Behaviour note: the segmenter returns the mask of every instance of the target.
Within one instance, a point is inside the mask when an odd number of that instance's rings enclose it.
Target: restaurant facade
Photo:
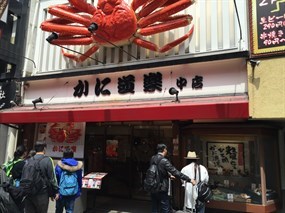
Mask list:
[[[95,172],[106,173],[99,190],[94,191],[86,189],[80,201],[80,208],[87,208],[92,204],[91,200],[100,195],[134,199],[149,200],[149,195],[141,187],[150,158],[155,152],[155,148],[158,143],[166,143],[169,149],[169,158],[176,168],[181,169],[186,163],[184,159],[188,151],[195,151],[200,157],[200,163],[207,167],[210,177],[210,183],[214,189],[214,196],[207,206],[210,212],[218,209],[241,212],[276,212],[282,200],[282,168],[280,164],[282,157],[279,150],[282,139],[282,122],[277,125],[252,117],[253,113],[250,100],[255,97],[250,80],[252,65],[247,37],[247,1],[239,1],[238,17],[235,12],[235,5],[230,3],[209,3],[202,1],[191,6],[188,12],[194,16],[195,34],[185,43],[165,54],[157,54],[134,45],[121,47],[130,54],[141,58],[137,61],[117,48],[103,48],[94,54],[96,61],[90,59],[80,63],[64,58],[59,47],[53,46],[43,39],[48,35],[39,29],[28,33],[28,46],[34,50],[27,48],[26,53],[37,65],[36,69],[27,61],[21,80],[22,84],[22,102],[8,109],[3,109],[0,113],[1,130],[5,136],[0,142],[6,149],[6,160],[11,156],[13,148],[18,144],[24,144],[31,150],[35,141],[45,141],[47,145],[47,154],[56,161],[61,158],[63,151],[68,147],[74,151],[75,157],[84,162],[84,175]],[[30,17],[30,25],[37,26],[49,15],[43,12],[53,1],[44,1],[31,4],[31,14],[37,14],[39,18]],[[184,197],[180,181],[173,181],[172,188],[173,206],[182,209]],[[228,19],[222,18],[219,13],[212,12],[210,18],[205,16],[211,6],[227,10]],[[153,36],[151,41],[155,41],[185,32],[175,31],[163,35]],[[202,24],[220,29],[208,36]],[[242,29],[238,24],[239,20],[244,24]],[[75,51],[85,50],[76,46]],[[214,17],[217,24],[211,23]],[[227,26],[225,30],[220,26]],[[104,61],[104,65],[97,61]]]

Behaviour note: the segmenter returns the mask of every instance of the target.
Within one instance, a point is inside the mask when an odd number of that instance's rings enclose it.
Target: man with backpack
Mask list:
[[[83,166],[82,162],[79,162],[73,158],[73,152],[69,149],[68,149],[63,152],[63,158],[59,161],[58,162],[55,169],[56,176],[59,184],[59,192],[60,196],[58,200],[56,202],[56,213],[63,213],[63,210],[65,207],[66,213],[73,213],[74,209],[74,207],[75,199],[81,195],[82,177],[82,166]]]
[[[59,196],[58,192],[58,188],[57,181],[55,177],[54,167],[53,160],[49,157],[45,156],[46,144],[45,142],[37,141],[34,147],[36,153],[32,158],[28,159],[23,169],[22,177],[20,183],[20,188],[22,188],[26,194],[25,199],[25,212],[30,213],[47,213],[49,204],[49,198],[57,200]]]
[[[168,195],[169,187],[169,178],[173,176],[175,177],[191,183],[195,185],[195,181],[190,179],[190,178],[179,171],[173,166],[167,158],[165,158],[167,154],[167,146],[164,144],[158,144],[157,147],[157,154],[151,157],[150,164],[151,165],[155,164],[157,166],[159,179],[159,183],[158,187],[153,187],[157,189],[155,189],[151,190],[152,208],[152,213],[169,213],[173,210],[172,209],[170,205],[170,200]],[[152,178],[147,176],[151,172],[147,172],[146,178],[145,181],[145,189],[147,188],[146,185],[147,182],[152,182],[147,180],[149,177],[150,179]],[[154,179],[153,182],[157,182]]]

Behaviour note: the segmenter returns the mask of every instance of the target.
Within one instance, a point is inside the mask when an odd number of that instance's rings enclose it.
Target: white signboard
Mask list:
[[[145,100],[149,101],[154,100],[160,100],[174,98],[169,92],[169,89],[173,87],[179,91],[179,98],[190,98],[226,95],[243,94],[247,92],[247,82],[246,61],[243,59],[229,59],[227,60],[178,65],[163,67],[103,74],[85,75],[73,77],[49,79],[44,80],[30,81],[25,91],[24,104],[31,104],[34,99],[38,97],[42,97],[44,105],[53,104],[81,103],[86,102],[92,103],[119,102],[129,102],[139,100]]]
[[[46,129],[45,136],[46,134],[45,140],[47,145],[46,154],[48,156],[53,157],[60,158],[63,156],[63,152],[67,149],[71,149],[74,153],[74,157],[77,158],[83,158],[84,154],[84,147],[85,127],[85,123],[77,123],[70,122],[66,123],[48,123]]]

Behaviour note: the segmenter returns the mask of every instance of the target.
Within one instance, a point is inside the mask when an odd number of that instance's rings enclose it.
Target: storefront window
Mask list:
[[[277,142],[272,135],[268,136],[252,135],[245,136],[233,135],[212,135],[195,134],[191,135],[188,135],[186,141],[186,150],[195,150],[200,156],[200,163],[204,165],[208,170],[210,179],[209,178],[209,183],[213,188],[213,195],[212,200],[214,201],[235,202],[247,204],[267,205],[275,202],[278,198],[278,183],[280,182],[278,172],[278,165],[274,162],[278,162],[278,156],[275,154]]]
[[[261,196],[256,196],[255,191],[260,185],[260,172],[257,166],[258,165],[257,148],[256,144],[252,141],[248,140],[247,141],[243,140],[216,140],[209,138],[203,143],[205,148],[205,156],[203,164],[207,167],[210,178],[210,183],[214,188],[213,192],[214,192],[213,200],[219,200],[233,202],[240,202],[257,203],[261,204]]]

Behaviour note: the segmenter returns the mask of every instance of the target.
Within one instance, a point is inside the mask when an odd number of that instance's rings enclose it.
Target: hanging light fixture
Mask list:
[[[178,98],[179,91],[173,87],[172,86],[169,90],[169,94],[172,95],[176,95],[176,98],[174,102],[180,102],[180,100]]]

